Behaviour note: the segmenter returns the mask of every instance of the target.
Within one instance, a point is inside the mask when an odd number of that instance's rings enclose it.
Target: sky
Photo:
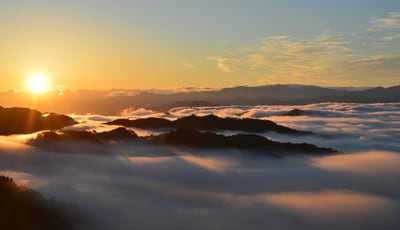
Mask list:
[[[228,87],[240,85],[289,84],[307,84],[325,86],[391,86],[400,84],[400,0],[283,0],[279,1],[265,0],[168,0],[112,0],[79,0],[61,1],[39,0],[0,0],[0,91],[27,89],[27,78],[33,73],[42,72],[46,77],[50,89],[62,88],[73,89],[99,89],[122,88],[145,89],[195,87]]]

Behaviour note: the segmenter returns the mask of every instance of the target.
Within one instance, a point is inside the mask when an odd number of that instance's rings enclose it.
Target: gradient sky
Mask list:
[[[62,1],[0,0],[0,90],[26,89],[26,77],[32,72],[43,72],[48,75],[51,86],[75,89],[142,88],[219,87],[284,83],[309,84],[328,86],[387,86],[400,85],[400,1],[394,0],[262,0],[111,0],[76,0]]]

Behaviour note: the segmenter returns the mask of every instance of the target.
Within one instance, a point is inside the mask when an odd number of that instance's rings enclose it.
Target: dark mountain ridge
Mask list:
[[[155,136],[146,137],[147,139],[167,146],[177,146],[201,149],[231,149],[248,150],[252,152],[268,156],[279,157],[289,154],[296,154],[300,153],[307,154],[313,154],[320,155],[332,153],[336,153],[336,150],[329,148],[324,148],[318,147],[312,144],[304,143],[287,143],[277,142],[261,136],[252,134],[237,134],[229,136],[221,135],[211,132],[200,132],[195,130],[185,129],[178,129],[173,131]]]
[[[33,229],[50,230],[57,229],[64,230],[77,229],[78,224],[82,223],[83,214],[76,207],[71,205],[71,204],[58,202],[53,199],[49,200],[44,198],[42,195],[35,191],[16,184],[10,177],[0,176],[0,229],[10,229],[29,230]]]
[[[122,128],[100,133],[87,131],[69,131],[65,130],[53,131],[44,131],[38,134],[37,137],[29,141],[28,144],[45,149],[54,150],[60,147],[64,150],[75,152],[82,148],[82,143],[91,144],[96,147],[103,146],[116,141],[123,141],[126,143],[139,143],[137,142],[175,147],[186,147],[196,149],[234,149],[245,150],[262,155],[267,156],[279,157],[292,154],[310,154],[319,155],[335,153],[338,152],[333,149],[320,147],[306,143],[284,143],[273,141],[262,136],[251,134],[239,134],[228,136],[221,135],[211,132],[202,132],[191,129],[179,129],[155,136],[139,137],[132,131]],[[91,151],[91,153],[97,153],[106,154],[106,151]]]
[[[297,135],[306,134],[310,134],[311,132],[295,130],[284,126],[279,125],[269,120],[264,120],[245,118],[241,119],[235,118],[223,118],[213,115],[202,116],[190,115],[192,116],[183,117],[173,121],[161,118],[148,118],[132,120],[126,119],[119,119],[105,123],[111,125],[120,125],[128,127],[134,127],[146,129],[178,128],[204,130],[235,130],[249,132],[263,132],[274,131],[274,132]]]
[[[0,107],[0,135],[22,134],[26,134],[35,132],[43,130],[56,130],[68,126],[78,123],[75,120],[68,116],[59,114],[51,113],[42,113],[36,110],[25,108],[4,108]]]

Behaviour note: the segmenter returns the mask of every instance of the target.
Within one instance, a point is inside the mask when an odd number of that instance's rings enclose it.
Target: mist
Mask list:
[[[400,210],[400,187],[399,183],[400,147],[399,141],[400,119],[399,104],[356,104],[326,103],[303,106],[282,106],[177,108],[164,113],[157,113],[156,116],[172,119],[192,114],[200,115],[213,114],[223,117],[246,117],[271,120],[293,128],[313,131],[313,135],[293,136],[268,132],[261,135],[281,141],[306,142],[337,149],[342,152],[335,155],[317,157],[307,156],[290,157],[279,159],[253,155],[248,152],[233,149],[224,151],[165,147],[138,142],[132,143],[115,142],[102,147],[102,153],[97,152],[99,145],[76,142],[74,148],[44,149],[30,146],[28,141],[33,135],[0,136],[0,174],[12,177],[19,183],[39,191],[46,197],[75,204],[89,216],[82,229],[292,229],[397,229],[400,225],[398,214]],[[73,115],[81,123],[65,129],[103,131],[116,128],[102,123],[118,118],[117,116],[86,115]],[[149,117],[149,111],[133,112],[124,114],[124,118]],[[306,114],[299,116],[282,116],[294,108],[302,109]],[[159,130],[143,130],[142,136],[153,134]],[[226,135],[234,132],[225,130]]]

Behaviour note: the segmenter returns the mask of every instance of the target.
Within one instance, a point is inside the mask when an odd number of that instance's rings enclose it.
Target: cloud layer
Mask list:
[[[400,158],[399,133],[399,104],[346,104],[326,103],[298,107],[306,112],[304,116],[287,117],[281,115],[294,108],[289,106],[176,108],[158,116],[172,119],[189,114],[215,114],[222,116],[270,119],[289,126],[314,131],[317,135],[300,138],[270,133],[262,134],[280,140],[305,141],[334,147],[346,152],[335,156],[276,159],[252,156],[245,152],[231,150],[222,152],[211,150],[174,149],[137,143],[116,143],[105,147],[104,154],[93,154],[88,147],[77,148],[73,151],[44,151],[25,145],[23,141],[32,136],[12,136],[0,138],[0,174],[12,176],[17,182],[36,189],[48,197],[53,197],[58,200],[72,202],[93,217],[82,228],[87,229],[247,229],[308,229],[313,228],[336,229],[398,229],[400,222],[396,214],[400,211],[400,188],[398,184]],[[101,123],[115,118],[95,115],[79,116],[74,117],[87,122],[72,129],[105,129]],[[149,116],[149,111],[139,110],[128,115],[132,118]]]

